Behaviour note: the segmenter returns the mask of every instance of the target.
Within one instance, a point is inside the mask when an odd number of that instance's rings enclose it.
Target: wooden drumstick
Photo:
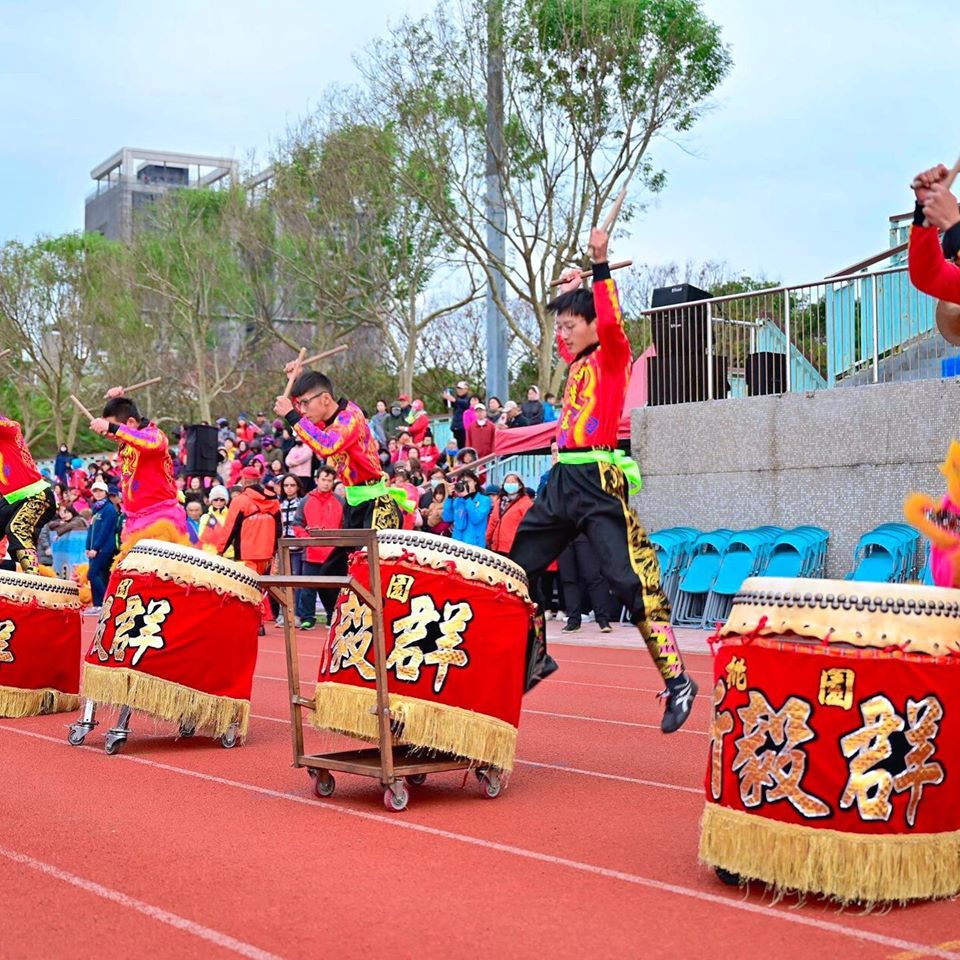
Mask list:
[[[350,349],[347,344],[342,344],[332,349],[319,353],[307,358],[302,362],[304,366],[312,364]]]
[[[627,188],[625,185],[615,200],[600,229],[609,235],[616,221],[622,206],[627,196]]]
[[[287,384],[283,396],[289,398],[291,394],[294,383],[302,369],[303,363],[306,356],[306,348],[301,348],[297,360],[297,364],[289,375]]]
[[[71,393],[68,397],[82,413],[91,420],[96,419],[94,415],[90,412],[76,396]]]
[[[626,260],[613,263],[608,266],[611,271],[620,269],[633,265],[633,260]],[[592,276],[592,270],[584,270],[579,273],[580,279],[587,279]],[[549,285],[551,288],[559,286],[565,281],[558,279],[551,281]]]
[[[163,378],[159,376],[135,383],[124,388],[124,393],[126,394],[132,391],[154,385],[154,384],[161,383]]]

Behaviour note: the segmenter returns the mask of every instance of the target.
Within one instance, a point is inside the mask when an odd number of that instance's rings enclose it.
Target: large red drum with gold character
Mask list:
[[[726,625],[715,638],[713,708],[700,853],[706,863],[741,877],[761,880],[781,890],[811,891],[847,902],[877,902],[955,896],[960,890],[960,591],[907,585],[761,577],[745,580]]]
[[[200,550],[148,539],[138,542],[113,570],[99,622],[83,666],[83,696],[98,702],[132,709],[220,736],[236,723],[242,737],[248,728],[250,695],[257,653],[262,595],[256,575],[248,567]]]
[[[80,673],[81,639],[79,590],[75,582],[14,572],[0,572],[0,717],[19,717],[77,709]]]
[[[524,570],[502,556],[443,537],[409,531],[379,531],[378,535],[390,708],[397,741],[508,770],[512,768],[523,692],[527,637],[532,608]],[[341,592],[318,677],[313,722],[320,727],[371,740],[377,738],[376,693],[371,610],[351,591]],[[366,551],[358,551],[350,557],[349,572],[365,586],[370,586]]]

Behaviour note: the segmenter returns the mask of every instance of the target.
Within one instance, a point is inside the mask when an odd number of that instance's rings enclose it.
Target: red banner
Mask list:
[[[0,597],[0,687],[29,690],[51,689],[68,694],[77,694],[79,690],[81,639],[79,610],[55,610],[36,604],[22,604]]]
[[[919,834],[960,831],[960,658],[937,658],[759,639],[745,644],[725,642],[715,655],[714,709],[705,787],[709,803],[789,824],[863,834]]]
[[[260,609],[231,595],[134,571],[115,571],[111,578],[98,626],[84,662],[99,668],[125,668],[216,697],[249,700],[257,654]]]

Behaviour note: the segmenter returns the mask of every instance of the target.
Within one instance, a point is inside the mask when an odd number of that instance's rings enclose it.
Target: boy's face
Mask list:
[[[320,492],[327,493],[332,491],[336,481],[333,475],[325,473],[320,473],[317,477],[317,488]]]
[[[557,316],[557,326],[561,339],[569,352],[573,355],[577,355],[589,347],[599,342],[595,321],[589,321],[579,314],[563,313]]]

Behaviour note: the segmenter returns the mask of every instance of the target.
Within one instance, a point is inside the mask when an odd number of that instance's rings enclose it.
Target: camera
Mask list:
[[[468,488],[466,481],[462,479],[458,479],[454,485],[454,489],[455,493],[462,494],[467,492]]]

